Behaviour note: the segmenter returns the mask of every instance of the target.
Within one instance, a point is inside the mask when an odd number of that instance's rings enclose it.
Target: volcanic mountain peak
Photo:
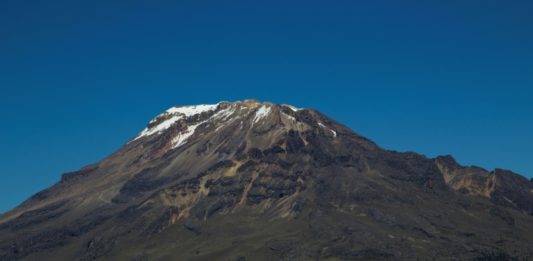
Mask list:
[[[533,258],[533,253],[527,248],[533,245],[533,182],[509,171],[497,170],[490,172],[478,167],[463,167],[449,155],[432,159],[419,154],[388,151],[317,111],[252,100],[239,102],[222,102],[212,105],[201,105],[170,108],[152,120],[140,134],[116,152],[101,161],[74,172],[64,174],[57,184],[36,194],[15,209],[0,216],[0,260],[238,260],[468,260],[496,253],[504,257]]]

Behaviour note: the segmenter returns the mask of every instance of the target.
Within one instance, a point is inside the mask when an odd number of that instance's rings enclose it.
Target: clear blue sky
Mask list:
[[[389,149],[420,152],[431,157],[441,154],[453,154],[462,164],[508,168],[529,177],[533,176],[533,2],[492,0],[476,1],[351,1],[289,1],[204,1],[17,1],[5,0],[0,3],[0,212],[12,208],[26,198],[56,182],[63,172],[72,171],[103,158],[120,147],[141,130],[151,118],[172,105],[204,103],[251,98],[318,109]]]

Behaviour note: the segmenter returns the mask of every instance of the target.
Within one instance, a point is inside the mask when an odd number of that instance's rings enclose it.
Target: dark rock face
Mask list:
[[[138,137],[104,160],[79,171],[65,174],[57,184],[35,195],[13,210],[0,217],[0,260],[443,260],[533,260],[533,181],[506,170],[488,171],[478,167],[463,167],[450,156],[429,159],[419,154],[388,151],[314,110],[300,110],[289,106],[246,101],[208,106],[173,108],[155,118]]]
[[[168,177],[157,177],[159,170],[153,169],[148,168],[143,170],[134,176],[124,184],[121,188],[119,192],[112,200],[113,203],[126,203],[130,202],[135,199],[141,197],[145,194],[149,192],[157,189],[166,184],[170,181]]]
[[[67,211],[59,209],[64,205],[64,202],[57,202],[59,203],[52,204],[33,210],[28,211],[23,213],[17,217],[0,225],[0,229],[8,229],[12,231],[16,231],[25,227],[37,225],[57,218],[62,215]]]

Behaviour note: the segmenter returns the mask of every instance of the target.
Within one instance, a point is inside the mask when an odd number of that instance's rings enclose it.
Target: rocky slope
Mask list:
[[[18,207],[0,217],[0,260],[315,260],[533,260],[533,182],[509,171],[497,170],[490,172],[480,168],[460,166],[450,155],[431,159],[415,153],[402,153],[384,150],[371,141],[316,111],[250,100],[241,102],[171,108],[154,119],[140,135],[104,160],[75,172],[64,174],[57,184],[34,195]]]

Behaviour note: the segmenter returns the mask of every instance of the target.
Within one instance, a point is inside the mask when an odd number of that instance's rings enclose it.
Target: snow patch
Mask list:
[[[230,120],[228,120],[229,117],[233,115],[236,110],[235,106],[231,106],[222,110],[221,110],[214,115],[211,119],[215,121],[215,124],[219,123],[219,126],[217,127],[215,131],[218,131],[224,127],[231,122],[232,122],[238,118],[239,117],[236,117]]]
[[[159,124],[150,128],[146,128],[133,140],[136,140],[140,138],[145,136],[149,136],[158,133],[160,133],[169,128],[175,123],[184,117],[180,116],[172,116],[172,117],[166,120],[165,120]],[[155,119],[150,122],[152,123],[156,121],[156,120]]]
[[[266,117],[269,114],[271,110],[271,108],[264,105],[263,104],[257,111],[254,118],[253,123],[255,123]]]
[[[287,118],[293,121],[296,121],[296,118],[292,117],[294,116],[287,115]]]
[[[297,121],[295,117],[292,116],[282,112],[283,115],[287,118],[292,121]]]
[[[222,110],[221,110],[211,117],[214,119],[220,120],[224,120],[230,116],[235,112],[235,108],[233,107],[229,107]]]
[[[194,125],[188,126],[186,130],[182,133],[180,133],[175,137],[173,138],[171,142],[172,144],[172,149],[176,148],[186,143],[187,139],[194,134],[195,131],[197,127],[205,122],[205,121]]]
[[[215,110],[217,108],[218,104],[213,104],[215,105],[197,105],[191,106],[175,107],[171,108],[166,111],[167,113],[174,114],[178,113],[183,114],[187,117],[188,117],[206,112]]]
[[[332,132],[334,138],[337,137],[337,132],[332,129],[331,129],[325,125],[321,122],[318,123],[320,127],[324,128]]]

